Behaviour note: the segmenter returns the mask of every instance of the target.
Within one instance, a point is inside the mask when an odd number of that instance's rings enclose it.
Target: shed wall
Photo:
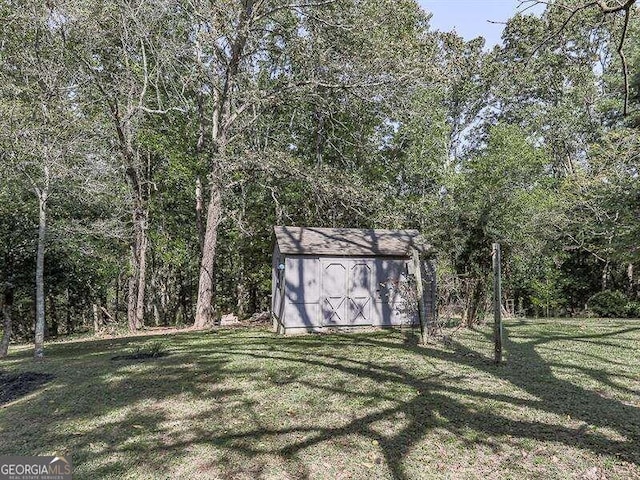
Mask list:
[[[302,255],[286,256],[283,287],[285,292],[279,292],[276,286],[273,291],[274,312],[283,312],[278,315],[285,329],[319,329],[327,327],[366,326],[396,326],[417,323],[417,316],[415,312],[408,312],[404,300],[401,296],[398,287],[398,282],[406,281],[409,259],[404,258],[348,257],[334,257]],[[284,306],[278,305],[277,298],[280,294],[284,294]]]
[[[285,263],[285,294],[284,323],[286,327],[316,327],[321,326],[319,313],[320,309],[320,257],[308,256],[287,256]]]

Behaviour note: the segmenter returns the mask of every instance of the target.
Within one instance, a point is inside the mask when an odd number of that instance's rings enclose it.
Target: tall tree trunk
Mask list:
[[[0,358],[6,357],[8,353],[8,349],[11,338],[12,330],[12,314],[14,294],[14,285],[11,278],[5,285],[2,308],[3,318],[3,335],[0,341]]]
[[[65,332],[68,336],[68,334],[73,333],[72,314],[72,308],[70,300],[70,292],[67,286],[65,293],[65,317],[66,315],[65,324]]]
[[[154,325],[157,327],[161,325],[161,316],[157,298],[155,296],[154,298],[151,305],[153,314],[154,321]]]
[[[102,319],[100,309],[99,301],[97,299],[96,302],[92,304],[93,315],[93,319],[94,335],[98,335],[101,329],[102,323]]]
[[[151,280],[150,279],[151,289],[149,297],[149,304],[148,306],[153,314],[154,324],[157,328],[162,322],[162,311],[161,307],[162,303],[162,295],[158,284],[160,275],[156,266],[157,262],[152,257]]]
[[[213,324],[214,317],[213,304],[213,294],[214,266],[218,227],[221,220],[222,210],[222,197],[220,188],[216,181],[212,183],[210,202],[208,206],[207,218],[201,263],[198,289],[198,293],[194,326],[197,328],[204,328]]]
[[[191,290],[189,287],[189,299],[187,299],[187,286],[185,283],[185,279],[179,270],[177,276],[177,280],[179,287],[179,305],[176,310],[179,310],[181,315],[181,320],[183,324],[187,324],[191,319],[191,315],[192,309],[190,305],[190,300],[192,296]],[[174,320],[174,323],[177,323],[177,316]]]
[[[324,117],[322,113],[318,107],[313,115],[316,117],[316,129],[315,134],[314,145],[316,161],[316,166],[319,168],[323,166],[324,146]]]
[[[118,324],[119,318],[119,303],[120,297],[119,299],[120,289],[120,272],[119,272],[115,279],[114,305],[114,320],[116,324]]]
[[[629,298],[632,299],[635,297],[634,293],[634,273],[633,264],[629,263],[627,267],[628,293]]]
[[[211,118],[210,137],[213,155],[210,165],[210,171],[212,175],[210,198],[208,207],[201,261],[196,309],[194,324],[195,328],[202,328],[213,323],[214,317],[213,305],[215,253],[218,227],[222,216],[222,182],[220,176],[220,165],[225,165],[225,156],[229,130],[241,111],[235,108],[232,93],[235,89],[238,75],[246,46],[256,0],[243,0],[241,9],[236,29],[238,33],[236,37],[229,47],[230,55],[225,67],[225,74],[221,89],[214,89],[211,96],[213,109]],[[204,129],[204,116],[200,116],[200,127]],[[198,141],[199,152],[204,142]]]
[[[471,327],[478,322],[480,313],[484,310],[480,307],[485,301],[485,296],[484,279],[479,278],[472,281],[472,283],[467,290],[467,299],[465,303],[465,309],[463,317],[466,327]]]
[[[143,207],[143,201],[140,197],[136,202],[136,206],[133,215],[134,229],[133,242],[131,246],[130,269],[130,274],[128,282],[128,298],[127,313],[129,329],[132,333],[143,327],[144,323],[145,305],[146,275],[146,260],[148,245],[147,225],[148,215],[147,211]]]
[[[169,283],[169,278],[163,278],[161,285],[161,299],[162,317],[163,325],[167,326],[169,322],[168,323],[168,318],[175,318],[175,313],[177,308],[175,302],[171,302],[171,297],[170,292],[171,290],[175,291],[175,288],[171,288],[171,286]],[[175,283],[175,277],[172,277],[171,280]]]
[[[175,313],[172,308],[169,296],[169,291],[170,287],[169,283],[171,280],[168,275],[159,276],[156,298],[156,302],[159,312],[159,317],[160,322],[163,326],[167,326],[169,316],[175,316]]]
[[[44,167],[45,179],[45,185],[43,189],[37,189],[37,193],[39,201],[39,218],[38,237],[36,261],[36,275],[35,279],[36,287],[36,303],[35,334],[35,347],[34,354],[35,358],[40,358],[44,357],[45,310],[44,283],[44,253],[47,222],[46,210],[49,184],[49,172],[48,167]]]
[[[254,314],[258,311],[258,306],[257,289],[255,284],[251,283],[249,290],[249,309],[247,313],[249,317]]]
[[[120,106],[116,100],[108,100],[112,120],[115,128],[128,182],[130,186],[133,200],[132,213],[133,230],[128,284],[127,315],[129,330],[133,333],[143,324],[144,316],[145,278],[147,237],[147,227],[148,213],[144,187],[141,181],[139,169],[141,165],[139,151],[133,148],[133,138],[132,127],[128,120],[123,119],[120,112]],[[147,173],[149,168],[147,163]]]
[[[196,183],[195,193],[196,201],[196,226],[198,234],[199,245],[200,249],[200,255],[202,255],[204,243],[205,228],[203,220],[203,201],[202,186],[200,178],[196,178]]]
[[[610,273],[610,262],[607,260],[602,271],[602,275],[601,279],[602,281],[602,291],[608,290],[607,289],[609,285]]]
[[[49,331],[49,337],[57,337],[59,333],[59,329],[58,322],[57,312],[55,304],[55,297],[50,293],[48,297],[49,301],[50,320]]]
[[[131,245],[130,267],[131,271],[129,275],[128,284],[127,307],[127,319],[130,332],[135,333],[136,331],[136,314],[137,292],[137,265],[135,250],[135,245]]]
[[[248,307],[248,300],[247,291],[245,283],[245,277],[242,264],[240,264],[240,268],[239,277],[236,281],[236,315],[241,319],[245,318],[247,313]]]
[[[139,329],[144,326],[146,276],[146,260],[148,243],[147,228],[147,216],[145,211],[144,218],[140,220],[139,230],[138,251],[138,276],[136,310],[136,319],[135,317],[136,328]]]

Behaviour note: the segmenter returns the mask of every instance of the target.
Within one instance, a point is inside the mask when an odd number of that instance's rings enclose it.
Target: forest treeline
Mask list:
[[[454,32],[433,31],[427,14],[412,0],[64,0],[43,2],[0,1],[0,283],[4,333],[0,353],[6,353],[9,337],[35,340],[37,357],[42,354],[43,339],[86,329],[138,329],[151,325],[209,325],[227,311],[244,318],[269,308],[272,226],[281,225],[419,229],[436,248],[441,310],[471,323],[482,317],[491,285],[491,242],[503,245],[504,303],[527,315],[579,315],[590,309],[601,315],[640,316],[635,268],[638,258],[640,191],[638,183],[639,26],[635,2],[607,2],[554,1],[517,14],[505,24],[502,45],[488,49],[481,37],[467,42]]]

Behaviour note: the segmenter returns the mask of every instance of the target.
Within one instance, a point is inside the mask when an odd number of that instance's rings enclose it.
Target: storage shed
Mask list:
[[[289,333],[372,326],[387,327],[419,324],[415,295],[411,301],[407,282],[415,272],[416,260],[419,255],[422,275],[424,315],[432,316],[435,292],[434,265],[429,261],[430,249],[416,230],[390,230],[374,229],[293,227],[279,226],[274,228],[274,243],[272,269],[272,318],[275,331]]]

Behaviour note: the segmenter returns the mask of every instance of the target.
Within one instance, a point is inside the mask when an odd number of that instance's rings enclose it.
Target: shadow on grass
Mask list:
[[[526,439],[563,444],[640,466],[640,409],[558,377],[553,370],[567,365],[544,359],[538,349],[556,341],[589,342],[625,349],[632,347],[615,343],[623,335],[639,331],[640,327],[622,328],[597,334],[571,335],[561,332],[531,335],[520,332],[512,339],[508,327],[505,337],[508,365],[496,366],[479,352],[456,340],[449,349],[418,346],[415,335],[392,332],[333,336],[285,338],[233,330],[208,334],[186,333],[167,338],[171,355],[137,369],[108,363],[112,354],[147,340],[144,336],[52,346],[50,356],[66,359],[60,369],[55,391],[47,392],[47,402],[63,406],[54,419],[72,423],[105,416],[101,423],[76,433],[53,428],[47,421],[35,422],[14,438],[9,433],[8,445],[21,446],[20,454],[36,454],[26,448],[45,450],[50,445],[65,445],[73,454],[76,465],[88,464],[82,471],[89,478],[121,475],[145,464],[150,476],[167,475],[157,460],[169,455],[174,462],[192,462],[191,449],[210,446],[226,454],[202,460],[201,471],[225,477],[260,477],[267,466],[258,460],[266,455],[282,459],[291,478],[306,478],[311,474],[299,454],[322,444],[353,436],[365,437],[378,445],[391,478],[402,479],[414,476],[403,465],[411,450],[434,429],[445,430],[470,446],[481,444],[497,452],[501,447],[494,437]],[[296,387],[310,390],[320,399],[332,396],[357,401],[358,407],[345,407],[347,419],[332,426],[323,425],[321,410],[279,425],[263,420],[260,414],[265,407],[255,399],[262,389],[275,388],[284,390]],[[480,402],[488,400],[568,418],[573,422],[549,423],[500,415],[498,409],[476,409],[460,398]],[[182,419],[190,425],[188,431],[172,431],[168,412],[155,404],[162,401],[205,403],[197,412],[185,411]],[[475,388],[468,380],[469,372],[481,372],[498,382],[506,382],[528,394],[527,398]],[[607,358],[601,357],[596,366],[570,364],[571,368],[599,383],[635,395],[639,393],[617,384],[605,370]],[[11,406],[11,417],[27,419],[47,414],[30,403]],[[389,432],[379,430],[380,422],[394,422],[402,418],[401,427]],[[406,398],[395,395],[394,389],[408,387],[415,393]],[[237,454],[246,464],[230,461],[227,454]],[[382,354],[405,362],[378,361]],[[475,335],[488,344],[488,337],[480,329]],[[24,445],[19,440],[25,436],[38,439]],[[359,389],[361,381],[380,388]],[[601,429],[615,431],[614,439]],[[478,433],[470,438],[469,430]]]
[[[353,434],[363,435],[379,442],[394,478],[407,478],[401,463],[415,442],[424,436],[428,430],[438,427],[444,428],[463,439],[468,428],[483,433],[483,437],[508,436],[547,442],[560,442],[570,446],[589,450],[600,455],[610,455],[640,466],[640,410],[555,377],[548,363],[540,357],[534,348],[548,340],[543,339],[520,343],[506,342],[510,357],[519,359],[507,365],[495,366],[486,358],[454,341],[454,353],[415,346],[411,341],[400,343],[371,339],[365,342],[373,346],[412,352],[430,358],[437,358],[473,367],[507,381],[539,399],[525,400],[505,395],[494,395],[462,387],[457,387],[415,377],[412,373],[400,368],[374,366],[345,357],[323,356],[318,360],[304,359],[305,363],[371,379],[379,383],[398,382],[414,388],[421,393],[411,401],[361,417],[338,428],[273,430],[262,429],[228,436],[217,440],[235,439],[240,441],[236,447],[250,454],[258,453],[245,442],[249,438],[257,438],[295,432],[305,432],[313,434],[308,440],[285,446],[277,450],[284,455],[291,455],[332,438]],[[470,397],[490,399],[544,411],[615,430],[625,440],[612,440],[599,433],[586,432],[584,428],[574,428],[531,421],[509,419],[492,413],[472,411],[446,394],[453,392]],[[380,420],[397,417],[400,413],[411,422],[398,433],[392,436],[382,435],[371,427]],[[604,376],[599,371],[584,367],[582,371],[602,381]],[[362,395],[345,389],[330,389],[345,395]],[[618,332],[612,332],[601,337],[612,336]],[[263,354],[252,354],[263,359]]]

